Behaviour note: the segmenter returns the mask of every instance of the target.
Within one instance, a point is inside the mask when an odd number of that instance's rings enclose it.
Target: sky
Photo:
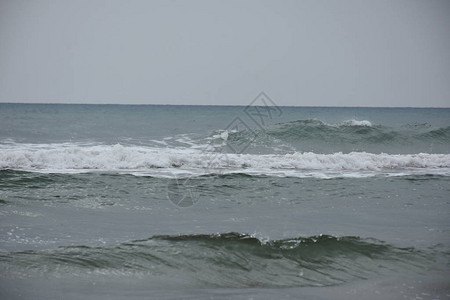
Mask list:
[[[47,1],[41,0],[0,0],[0,102],[51,103],[235,105],[247,105],[263,90],[279,106],[343,106],[450,107],[450,0],[342,0],[338,1],[280,0],[204,0],[163,1],[141,0],[72,0]]]

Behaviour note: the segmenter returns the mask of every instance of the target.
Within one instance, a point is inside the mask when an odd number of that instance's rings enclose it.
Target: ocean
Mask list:
[[[263,93],[247,106],[92,105],[58,104],[0,104],[0,299],[450,299],[450,108],[369,108],[279,107]]]

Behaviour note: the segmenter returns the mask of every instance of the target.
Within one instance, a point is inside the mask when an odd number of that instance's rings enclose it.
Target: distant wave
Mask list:
[[[379,154],[360,152],[325,154],[318,154],[310,152],[279,155],[233,154],[210,153],[188,148],[162,148],[114,145],[81,146],[65,144],[49,144],[47,145],[20,145],[16,147],[4,148],[0,153],[0,169],[64,173],[98,171],[116,171],[121,172],[146,171],[156,173],[164,171],[166,175],[176,174],[182,171],[194,174],[225,173],[236,172],[252,174],[282,175],[283,173],[295,176],[301,176],[311,171],[333,172],[338,175],[350,172],[371,172],[375,174],[382,172],[425,172],[431,174],[450,173],[450,154],[428,154],[424,153],[403,155]]]
[[[251,235],[230,232],[232,233],[189,235],[157,236],[147,239],[137,240],[116,245],[97,247],[83,245],[57,248],[53,250],[31,250],[15,252],[0,252],[0,264],[9,264],[9,270],[20,270],[27,273],[31,271],[40,272],[51,272],[59,274],[83,274],[87,272],[94,275],[117,274],[126,275],[137,274],[162,277],[175,281],[179,278],[189,278],[193,285],[223,287],[326,286],[346,282],[356,278],[362,279],[374,274],[403,272],[407,271],[418,272],[432,264],[432,257],[412,248],[398,248],[376,240],[353,237],[335,237],[327,235],[263,241]]]
[[[408,124],[399,128],[392,128],[381,125],[377,125],[367,120],[349,120],[334,124],[330,124],[314,119],[309,119],[271,125],[263,129],[245,130],[230,132],[217,132],[212,136],[219,139],[225,137],[228,142],[239,144],[250,144],[250,149],[269,148],[292,149],[296,151],[310,151],[318,153],[327,153],[361,151],[371,152],[375,151],[391,153],[417,153],[422,152],[449,153],[450,145],[450,127],[434,128],[425,124]]]
[[[427,124],[408,124],[396,129],[380,125],[373,125],[369,120],[348,120],[335,124],[330,124],[314,119],[308,120],[299,120],[285,123],[281,123],[267,127],[268,134],[283,136],[310,137],[317,135],[317,137],[332,137],[338,139],[344,138],[350,140],[365,140],[373,142],[385,142],[394,139],[408,140],[413,139],[433,138],[437,141],[441,141],[450,142],[450,127],[434,128]]]

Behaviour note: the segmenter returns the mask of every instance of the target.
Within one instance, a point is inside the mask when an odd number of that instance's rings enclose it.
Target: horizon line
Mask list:
[[[207,106],[230,107],[246,107],[249,105],[229,104],[166,104],[130,103],[124,104],[126,103],[72,103],[50,102],[38,102],[34,103],[26,102],[0,102],[0,104],[14,104],[37,105],[106,105],[137,106]],[[274,105],[280,107],[300,107],[323,108],[426,108],[437,109],[442,108],[446,109],[450,108],[450,106],[386,106],[345,106],[323,105]]]

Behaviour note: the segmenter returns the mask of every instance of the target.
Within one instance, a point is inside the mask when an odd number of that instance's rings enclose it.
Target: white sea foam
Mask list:
[[[342,122],[342,125],[353,126],[364,126],[371,127],[372,125],[373,124],[369,121],[365,120],[357,120],[351,119],[353,120],[349,120]]]
[[[10,169],[30,171],[68,173],[99,171],[108,171],[125,172],[134,174],[142,172],[156,176],[176,176],[180,174],[233,173],[262,174],[274,176],[329,177],[344,176],[357,177],[381,174],[405,173],[450,174],[450,154],[429,154],[425,153],[404,155],[378,154],[360,152],[325,154],[318,154],[309,152],[280,155],[234,154],[211,153],[189,148],[165,148],[112,145],[86,145],[60,144],[32,145],[17,144],[0,146],[0,169]]]

